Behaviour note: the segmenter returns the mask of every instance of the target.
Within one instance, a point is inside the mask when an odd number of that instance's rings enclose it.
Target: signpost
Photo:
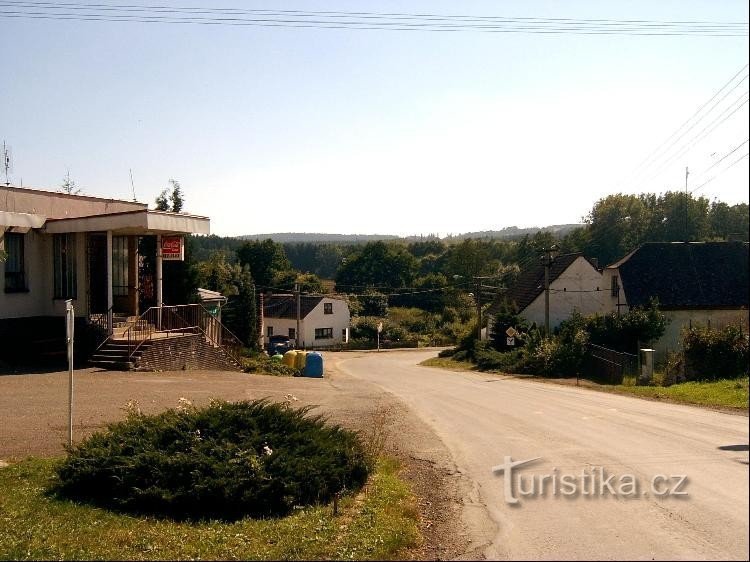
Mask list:
[[[506,340],[506,346],[511,347],[515,346],[515,336],[517,335],[517,331],[512,327],[509,327],[505,332],[507,337]]]
[[[383,325],[382,321],[378,323],[377,330],[377,351],[380,351],[380,335],[383,329]]]
[[[69,416],[68,425],[68,445],[72,447],[73,439],[73,358],[74,336],[74,308],[71,300],[66,300],[66,337],[69,375],[68,412]]]

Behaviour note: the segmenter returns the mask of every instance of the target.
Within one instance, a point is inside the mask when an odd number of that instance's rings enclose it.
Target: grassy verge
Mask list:
[[[722,380],[711,382],[689,382],[676,384],[667,387],[659,386],[635,386],[635,380],[627,380],[621,385],[605,385],[585,380],[584,386],[591,389],[671,402],[711,407],[726,408],[740,410],[747,410],[749,393],[748,377],[738,379]],[[425,359],[420,365],[424,366],[441,368],[454,371],[475,371],[479,370],[475,364],[467,361],[457,361],[450,358],[436,358]],[[570,383],[570,379],[561,380],[546,378],[537,378],[539,381],[564,384]],[[534,377],[524,376],[525,380],[534,380]],[[655,373],[655,382],[659,382],[658,377]]]
[[[215,522],[187,523],[114,513],[103,509],[49,497],[45,492],[52,479],[54,461],[47,459],[30,459],[0,470],[0,559],[125,559],[129,560],[180,559],[380,559],[401,558],[420,542],[417,503],[407,484],[399,478],[399,464],[391,459],[381,459],[367,484],[359,494],[341,499],[338,516],[333,516],[331,506],[320,506],[301,509],[287,518],[260,520],[246,519],[233,523]]]
[[[476,371],[477,369],[476,365],[467,361],[458,361],[451,358],[432,357],[420,363],[421,366],[442,368],[457,371]]]
[[[748,409],[748,377],[731,380],[722,380],[711,382],[688,382],[676,384],[667,387],[655,386],[618,385],[610,387],[605,386],[601,387],[618,393],[682,403],[718,407],[741,409]]]

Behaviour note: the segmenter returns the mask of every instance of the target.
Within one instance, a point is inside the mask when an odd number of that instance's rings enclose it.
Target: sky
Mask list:
[[[731,203],[748,202],[748,158],[735,162],[747,152],[748,118],[747,89],[748,37],[644,36],[363,30],[46,20],[2,17],[0,13],[0,52],[4,57],[0,94],[0,136],[12,149],[11,185],[58,190],[67,172],[86,195],[139,200],[151,204],[172,177],[181,183],[188,212],[210,217],[213,234],[233,235],[279,232],[312,232],[414,235],[445,234],[580,222],[598,199],[613,194],[685,190],[685,167],[689,167],[688,188],[698,195]],[[746,1],[417,1],[262,1],[136,0],[121,4],[267,9],[628,20],[748,22]],[[736,74],[737,78],[704,109],[705,117],[673,145],[681,126]],[[0,0],[0,12],[18,8]]]

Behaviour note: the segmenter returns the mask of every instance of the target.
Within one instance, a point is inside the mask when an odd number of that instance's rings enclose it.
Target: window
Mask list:
[[[128,239],[124,236],[113,236],[112,242],[113,296],[128,296]]]
[[[267,337],[269,337],[273,336],[273,326],[268,326],[267,329]]]
[[[619,279],[617,275],[613,275],[611,279],[611,297],[615,297],[619,296]]]
[[[333,328],[315,328],[315,340],[324,339],[333,339]]]
[[[25,276],[24,249],[24,235],[16,233],[5,233],[4,240],[5,251],[7,255],[5,263],[5,292],[21,292],[27,290]]]
[[[295,338],[296,334],[296,329],[294,328],[289,328],[288,331],[288,335],[289,339],[297,339]]]
[[[63,234],[55,234],[53,240],[54,294],[54,298],[59,299],[63,299],[76,298],[77,294],[76,258],[75,243],[75,235],[70,233]]]
[[[324,303],[324,314],[333,314],[332,303]]]

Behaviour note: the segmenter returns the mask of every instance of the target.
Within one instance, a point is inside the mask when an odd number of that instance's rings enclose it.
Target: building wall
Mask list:
[[[347,303],[342,300],[331,298],[324,298],[308,315],[305,319],[304,329],[302,330],[303,338],[303,345],[307,348],[323,347],[340,344],[344,341],[342,331],[349,327],[350,323],[350,314]],[[333,339],[315,340],[315,330],[321,328],[332,328]],[[332,303],[333,314],[324,314],[324,303]]]
[[[682,349],[680,335],[682,328],[699,325],[709,326],[718,330],[732,324],[740,324],[746,332],[750,328],[748,324],[749,320],[747,309],[743,310],[668,310],[662,311],[669,321],[664,334],[658,341],[652,344],[655,354],[655,361],[660,362],[665,359],[667,351],[677,351]]]
[[[350,315],[347,303],[342,300],[331,298],[324,298],[307,316],[300,321],[300,337],[298,341],[298,347],[304,347],[308,349],[318,347],[325,347],[342,343],[344,339],[341,332],[350,326]],[[268,344],[267,330],[269,326],[273,328],[273,335],[288,335],[289,328],[296,329],[296,319],[264,317],[264,343]],[[332,328],[333,339],[315,340],[315,330],[320,328]],[[324,314],[324,303],[332,303],[333,314]]]
[[[0,318],[15,318],[64,315],[65,301],[60,299],[54,300],[53,237],[31,229],[24,237],[24,250],[25,272],[28,292],[5,293],[5,265],[0,261]],[[82,234],[75,234],[76,244],[77,288],[77,299],[73,300],[76,316],[86,316],[88,312],[87,289],[88,291],[86,235]]]
[[[110,213],[123,212],[146,209],[147,205],[142,203],[123,201],[78,195],[71,195],[51,191],[35,190],[23,188],[0,186],[0,210],[36,214],[41,215],[49,219],[80,217]]]
[[[603,305],[601,313],[606,314],[620,310],[620,312],[627,312],[628,308],[627,299],[625,292],[622,287],[622,282],[619,274],[619,270],[615,268],[607,268],[603,271],[602,278],[602,288],[604,292]],[[612,288],[612,277],[618,276],[618,283],[620,287],[619,295],[612,295],[611,286]]]
[[[607,294],[600,272],[595,268],[583,257],[579,257],[556,279],[550,283],[550,326],[552,330],[569,317],[576,310],[584,316],[602,312]],[[545,323],[545,296],[543,291],[532,303],[521,312],[521,316],[531,323],[535,323],[542,328]]]

